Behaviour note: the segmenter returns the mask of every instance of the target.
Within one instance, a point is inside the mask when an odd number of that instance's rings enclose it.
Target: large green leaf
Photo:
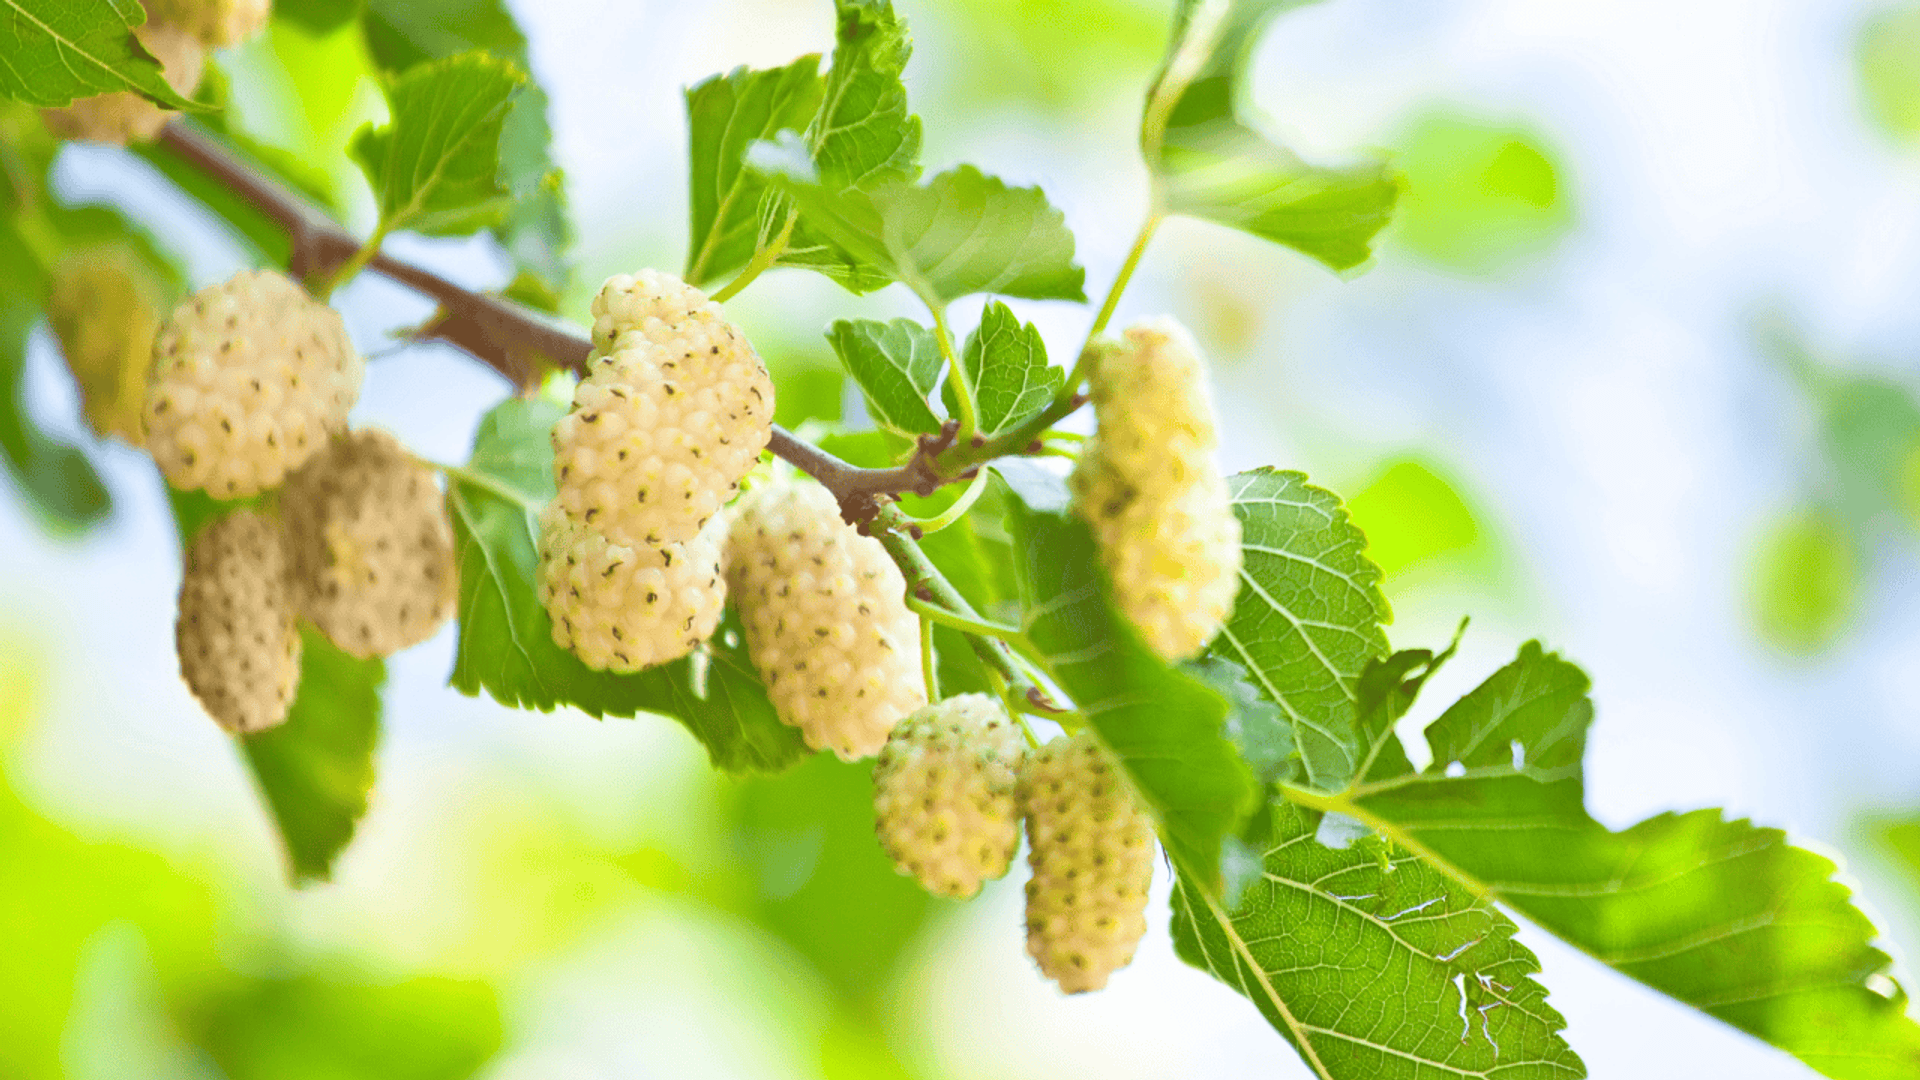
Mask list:
[[[366,131],[355,140],[354,153],[366,171],[378,200],[384,230],[410,229],[437,236],[464,233],[500,222],[511,206],[511,193],[501,179],[502,132],[508,111],[528,79],[513,63],[481,53],[469,53],[418,65],[399,78],[389,91],[393,120],[387,128]]]
[[[386,673],[381,660],[359,660],[339,650],[320,633],[304,629],[300,687],[285,724],[241,739],[241,747],[284,841],[291,874],[297,883],[328,880],[336,857],[345,849],[366,809],[374,778],[374,753],[380,732],[381,708],[379,690]]]
[[[1401,654],[1365,679],[1359,707],[1372,744],[1364,779],[1328,806],[1353,812],[1398,845],[1417,852],[1487,898],[1499,901],[1622,972],[1786,1050],[1831,1077],[1864,1080],[1913,1076],[1920,1070],[1920,1027],[1905,1015],[1906,996],[1886,974],[1890,959],[1870,944],[1878,931],[1853,904],[1829,859],[1789,845],[1782,833],[1708,811],[1660,815],[1618,833],[1593,820],[1585,810],[1582,758],[1592,710],[1585,673],[1529,642],[1514,661],[1446,711],[1427,731],[1432,766],[1415,772],[1391,732],[1433,661],[1422,654]]]
[[[1076,518],[1017,499],[1011,507],[1010,522],[1019,554],[1017,566],[1027,634],[1043,661],[1048,675],[1068,694],[1106,745],[1123,764],[1160,825],[1161,836],[1176,864],[1212,891],[1220,890],[1222,846],[1240,827],[1258,798],[1253,776],[1223,731],[1229,702],[1201,680],[1168,666],[1141,641],[1130,623],[1112,608],[1091,530]]]
[[[806,753],[796,730],[780,722],[740,643],[737,621],[730,616],[716,633],[706,657],[693,657],[635,674],[621,675],[592,670],[553,641],[550,620],[536,593],[538,509],[555,495],[549,430],[565,411],[562,406],[543,400],[512,399],[499,406],[482,421],[469,470],[473,478],[451,478],[447,495],[454,523],[460,574],[459,631],[452,685],[468,695],[484,691],[507,706],[543,710],[572,705],[594,716],[631,716],[647,711],[679,719],[704,744],[715,766],[733,773],[780,770]]]
[[[1318,815],[1277,803],[1262,841],[1263,873],[1232,910],[1180,874],[1173,898],[1173,931],[1178,954],[1249,998],[1322,1080],[1425,1080],[1442,1077],[1499,1077],[1505,1080],[1572,1080],[1588,1074],[1561,1034],[1565,1020],[1547,1004],[1536,958],[1515,939],[1515,926],[1489,902],[1467,891],[1415,857],[1368,840],[1338,851],[1315,841]]]
[[[945,363],[932,330],[903,317],[884,323],[868,320],[840,320],[828,329],[827,338],[865,398],[870,416],[880,426],[903,435],[937,432],[942,424],[927,403]]]
[[[0,35],[0,94],[42,107],[64,106],[76,98],[127,89],[174,109],[194,107],[163,81],[160,65],[138,46],[132,31],[146,22],[145,12],[138,0],[0,0],[0,21],[6,28]]]
[[[697,286],[739,268],[752,257],[759,235],[761,200],[766,191],[766,180],[744,166],[747,147],[754,141],[773,138],[780,130],[803,130],[819,109],[825,91],[817,55],[807,56],[776,70],[752,70],[743,66],[725,75],[716,75],[686,90],[689,135],[690,199],[690,237],[685,279]]]
[[[1217,222],[1289,246],[1341,271],[1368,261],[1373,238],[1389,221],[1400,188],[1382,160],[1341,168],[1315,167],[1268,138],[1247,121],[1248,107],[1243,103],[1246,60],[1269,18],[1311,0],[1184,0],[1177,9],[1169,57],[1149,96],[1142,131],[1142,148],[1155,180],[1157,200],[1165,210]]]
[[[978,435],[991,437],[1020,426],[1050,406],[1065,383],[1066,372],[1049,364],[1042,335],[1031,323],[1022,324],[1009,307],[996,301],[987,305],[975,330],[969,335],[958,358],[976,400]],[[945,391],[948,410],[957,412],[954,383],[950,380]]]
[[[1366,539],[1350,522],[1336,495],[1309,485],[1302,474],[1265,469],[1235,475],[1229,481],[1242,531],[1242,584],[1231,616],[1210,651],[1244,666],[1255,684],[1285,713],[1306,784],[1325,790],[1337,789],[1351,777],[1360,758],[1361,741],[1353,721],[1354,684],[1369,661],[1385,655],[1388,645],[1381,625],[1391,617],[1379,584],[1381,573],[1365,556]]]

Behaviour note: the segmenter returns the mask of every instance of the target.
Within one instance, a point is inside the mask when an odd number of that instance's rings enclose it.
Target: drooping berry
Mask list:
[[[182,677],[209,714],[227,731],[243,734],[273,727],[285,721],[299,681],[301,645],[296,626],[296,606],[278,524],[255,510],[240,510],[205,527],[188,546],[178,605],[176,644]]]
[[[223,48],[243,42],[265,30],[271,15],[272,0],[145,0],[152,22],[171,24],[195,36],[208,48]]]
[[[1102,989],[1111,973],[1129,963],[1146,929],[1145,912],[1153,868],[1153,828],[1125,776],[1090,729],[1070,738],[1057,738],[1030,755],[1019,776],[1019,799],[1027,830],[1032,876],[1027,886],[1028,951],[1048,977],[1069,994]]]
[[[646,271],[609,280],[593,302],[595,351],[587,377],[576,387],[573,408],[552,430],[559,502],[575,520],[599,531],[617,546],[654,546],[688,541],[734,494],[770,438],[774,393],[765,366],[746,339],[701,292],[666,273]]]
[[[78,141],[119,145],[153,140],[174,113],[131,91],[113,91],[76,100],[67,106],[42,110],[46,126],[56,137]],[[204,72],[205,48],[192,34],[167,23],[154,21],[134,31],[142,46],[161,64],[163,80],[179,95],[192,95]]]
[[[314,301],[285,274],[256,269],[189,297],[162,326],[155,341],[155,370],[144,401],[148,448],[171,484],[181,489],[203,489],[217,498],[241,498],[278,485],[287,474],[324,449],[330,436],[345,430],[347,415],[358,396],[365,365],[348,337],[342,319],[332,308]]]
[[[748,650],[783,721],[799,728],[810,748],[829,749],[848,761],[878,753],[897,722],[926,702],[919,664],[917,619],[904,603],[904,580],[878,540],[863,536],[843,521],[833,496],[816,482],[778,482],[753,491],[740,503],[729,535],[728,580],[743,622]]]
[[[538,594],[552,621],[554,642],[573,651],[590,668],[628,673],[683,658],[714,633],[726,600],[726,581],[721,562],[726,523],[717,519],[685,543],[632,546],[614,544],[596,529],[576,521],[556,502],[542,514]]]
[[[427,639],[453,614],[456,586],[452,528],[432,470],[417,461],[388,432],[364,429],[334,440],[326,449],[288,477],[281,499],[293,577],[304,613],[342,650],[360,658],[385,657]]]
[[[1098,425],[1071,477],[1077,513],[1092,526],[1117,605],[1156,652],[1168,661],[1197,654],[1219,631],[1232,611],[1241,565],[1241,531],[1226,484],[1214,460],[1217,441],[1203,363],[1188,333],[1167,319],[1127,330],[1124,346],[1098,352],[1090,384]]]
[[[140,257],[125,245],[94,245],[73,251],[54,271],[46,315],[81,392],[84,412],[92,429],[101,436],[116,436],[133,446],[143,445],[143,408],[157,325],[162,314],[159,289]]]
[[[912,874],[930,893],[963,899],[977,894],[983,881],[1004,876],[1019,845],[1019,814],[1015,795],[1016,773],[1025,752],[1022,737],[1002,705],[987,695],[974,693],[952,697],[917,710],[895,729],[881,753],[874,771],[876,831],[881,843],[902,874]]]

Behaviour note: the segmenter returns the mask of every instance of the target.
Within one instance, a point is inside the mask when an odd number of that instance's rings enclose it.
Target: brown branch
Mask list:
[[[441,340],[486,363],[524,391],[535,388],[549,367],[567,368],[584,377],[592,350],[590,339],[504,297],[467,289],[424,269],[379,252],[367,264],[371,270],[436,300],[442,311],[412,335],[415,340]],[[295,192],[245,161],[210,133],[177,118],[164,128],[160,142],[248,202],[287,231],[292,245],[291,271],[301,279],[331,274],[360,251],[361,242]],[[815,478],[835,494],[846,520],[857,525],[871,521],[883,505],[902,493],[930,494],[940,486],[971,473],[943,477],[937,466],[938,455],[953,444],[953,425],[939,436],[924,436],[912,459],[897,468],[874,469],[855,467],[774,425],[768,449]]]

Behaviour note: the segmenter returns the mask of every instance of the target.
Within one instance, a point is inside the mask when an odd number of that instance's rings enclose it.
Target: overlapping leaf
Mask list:
[[[1364,778],[1350,793],[1352,804],[1393,838],[1429,853],[1496,899],[1626,974],[1778,1046],[1832,1077],[1865,1080],[1915,1075],[1920,1069],[1920,1028],[1905,1015],[1906,997],[1886,975],[1889,958],[1870,944],[1877,930],[1854,905],[1827,858],[1790,846],[1781,832],[1723,818],[1716,810],[1660,815],[1617,834],[1592,819],[1584,808],[1582,757],[1592,710],[1586,677],[1578,668],[1530,643],[1513,662],[1445,712],[1426,732],[1434,763],[1414,772],[1390,732],[1432,660],[1421,654],[1401,654],[1367,676],[1361,697],[1362,719],[1374,746]]]
[[[820,108],[826,84],[819,73],[819,55],[809,55],[778,69],[754,70],[742,66],[725,75],[716,75],[686,90],[686,104],[689,124],[690,234],[685,280],[698,286],[740,267],[752,257],[758,239],[761,202],[766,190],[765,179],[745,167],[746,148],[756,140],[770,139],[782,130],[799,131],[806,128]]]
[[[831,326],[826,337],[866,399],[869,414],[876,424],[903,435],[938,432],[941,423],[927,403],[945,364],[932,330],[904,317],[885,323],[868,320],[840,320]]]
[[[977,434],[989,438],[1017,427],[1041,413],[1054,401],[1066,379],[1064,370],[1049,365],[1043,338],[1031,323],[1023,324],[1004,303],[988,303],[975,330],[969,335],[958,358],[976,400]],[[957,413],[954,384],[950,380],[945,391],[948,410]]]
[[[1209,891],[1218,892],[1222,883],[1220,867],[1223,843],[1238,830],[1258,798],[1253,776],[1223,732],[1229,702],[1203,682],[1169,666],[1146,647],[1130,624],[1111,607],[1091,531],[1077,519],[1016,499],[1011,510],[1027,636],[1042,655],[1049,676],[1064,689],[1126,769],[1160,823],[1162,837],[1174,861]]]
[[[510,106],[526,85],[526,75],[510,62],[476,52],[415,66],[389,90],[393,121],[386,129],[364,131],[353,148],[377,195],[383,229],[409,229],[435,235],[460,234],[500,222],[511,207],[511,193],[501,181],[502,130]]]
[[[381,711],[379,689],[386,675],[382,660],[357,660],[311,629],[304,630],[300,686],[285,724],[241,739],[241,747],[284,841],[291,874],[297,883],[328,880],[335,860],[349,843],[366,808],[374,779],[374,753],[380,733]]]
[[[806,752],[796,730],[780,723],[740,643],[738,624],[730,617],[715,634],[709,653],[626,676],[592,670],[553,642],[550,621],[535,592],[537,510],[554,496],[549,430],[565,409],[547,401],[514,399],[499,406],[483,420],[469,469],[483,480],[453,478],[447,494],[455,528],[460,581],[458,646],[451,684],[466,694],[485,692],[507,706],[543,710],[572,705],[594,716],[631,716],[647,711],[679,719],[703,743],[716,767],[735,773],[781,770]]]
[[[137,45],[132,31],[147,21],[139,0],[0,0],[0,20],[7,28],[0,35],[0,94],[41,107],[66,105],[76,98],[129,89],[167,107],[181,109],[193,106],[164,82],[159,64]]]
[[[1246,667],[1249,677],[1282,711],[1290,728],[1306,784],[1329,791],[1346,784],[1361,757],[1361,740],[1354,724],[1354,685],[1367,664],[1388,651],[1382,625],[1390,615],[1379,585],[1381,573],[1365,556],[1366,538],[1351,524],[1337,497],[1308,483],[1302,474],[1265,469],[1235,475],[1229,481],[1243,533],[1241,586],[1231,617],[1209,651]]]
[[[1340,271],[1357,266],[1371,258],[1371,240],[1390,219],[1399,185],[1384,162],[1372,161],[1344,168],[1314,167],[1261,133],[1247,121],[1248,107],[1243,103],[1246,59],[1265,24],[1280,11],[1303,5],[1303,0],[1183,0],[1176,12],[1174,34],[1167,61],[1149,97],[1142,132],[1142,149],[1153,172],[1160,201],[1169,211],[1214,221],[1292,247]]]
[[[1565,1020],[1547,1004],[1536,958],[1512,937],[1516,927],[1490,903],[1469,893],[1411,854],[1390,852],[1371,842],[1336,851],[1316,842],[1317,815],[1276,803],[1262,841],[1263,873],[1232,910],[1181,875],[1173,898],[1173,933],[1178,954],[1249,998],[1322,1080],[1425,1080],[1430,1077],[1500,1077],[1506,1080],[1576,1080],[1587,1071],[1561,1035]]]

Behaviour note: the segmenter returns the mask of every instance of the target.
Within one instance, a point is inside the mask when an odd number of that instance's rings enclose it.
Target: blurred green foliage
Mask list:
[[[1452,271],[1490,275],[1549,249],[1569,231],[1574,219],[1573,205],[1556,158],[1544,138],[1521,125],[1490,122],[1458,109],[1438,107],[1415,118],[1395,142],[1407,189],[1391,234],[1414,255]]]
[[[1367,555],[1389,576],[1442,556],[1471,551],[1484,544],[1480,525],[1471,506],[1435,465],[1410,456],[1390,462],[1346,504],[1353,520],[1368,537]]]
[[[1850,532],[1829,513],[1814,508],[1786,516],[1770,526],[1754,559],[1753,603],[1759,631],[1769,643],[1787,652],[1804,655],[1818,652],[1832,645],[1849,625],[1859,603],[1861,573]]]
[[[1920,4],[1904,4],[1878,12],[1862,26],[1857,45],[1856,56],[1863,100],[1868,115],[1885,133],[1902,142],[1912,142],[1920,137]]]

